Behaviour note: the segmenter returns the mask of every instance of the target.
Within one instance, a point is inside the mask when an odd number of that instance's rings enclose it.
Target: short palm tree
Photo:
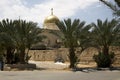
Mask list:
[[[91,38],[92,37],[93,38],[92,43],[93,41],[95,46],[96,44],[97,49],[99,46],[99,50],[100,48],[103,49],[98,51],[100,51],[100,53],[106,54],[104,55],[109,55],[109,47],[114,45],[118,43],[119,41],[120,28],[118,24],[118,23],[119,22],[114,19],[110,21],[106,20],[103,22],[102,21],[98,19],[96,25],[94,22],[92,25],[93,29]],[[111,65],[108,66],[106,67],[109,67]],[[103,61],[102,63],[104,63]],[[109,63],[111,64],[111,62]]]
[[[85,31],[85,32],[88,31],[88,28],[85,29],[85,23],[83,20],[81,23],[79,19],[75,19],[73,22],[71,19],[66,19],[68,20],[61,21],[56,23],[59,29],[62,33],[64,35],[61,35],[62,40],[65,46],[65,47],[69,48],[69,56],[70,64],[69,68],[75,68],[76,67],[76,63],[78,59],[78,57],[75,53],[75,48],[79,46],[83,48],[82,46],[84,45],[82,43],[86,40],[82,41],[84,39],[80,39],[81,36],[83,36],[83,34],[80,34]]]

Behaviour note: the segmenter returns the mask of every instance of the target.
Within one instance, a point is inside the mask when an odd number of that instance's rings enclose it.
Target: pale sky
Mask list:
[[[110,20],[111,19],[113,18],[112,13],[112,11],[98,0],[0,0],[0,20],[7,18],[12,19],[19,19],[19,17],[20,15],[20,18],[25,20],[30,21],[37,22],[41,28],[45,18],[50,15],[51,11],[51,8],[55,9],[54,10],[54,15],[55,15],[61,20],[69,18],[73,19],[78,18],[82,21],[86,21],[86,23],[96,22],[97,19],[100,19],[105,20],[106,18]]]

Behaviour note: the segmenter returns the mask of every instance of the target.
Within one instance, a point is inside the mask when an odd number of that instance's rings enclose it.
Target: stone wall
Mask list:
[[[60,49],[52,50],[30,50],[29,54],[31,55],[31,60],[40,61],[53,61],[58,57],[62,57],[65,61],[69,61],[68,56],[68,49],[62,48],[58,48]],[[94,54],[98,54],[98,52],[96,48],[91,48],[93,47],[89,48],[82,52],[82,54],[80,54],[80,50],[78,48],[76,52],[76,53],[81,55],[80,56],[79,59],[80,57],[80,62],[83,63],[87,63],[87,64],[91,62],[94,62],[93,57]],[[116,62],[115,60],[115,64],[120,64],[120,47],[112,47],[111,46],[110,51],[114,52],[116,56],[115,55]]]
[[[68,61],[68,56],[67,58],[68,50],[66,49],[57,49],[55,50],[30,50],[29,54],[31,55],[31,60],[40,61],[54,61],[57,57],[61,57],[66,61]]]
[[[52,50],[30,50],[29,54],[31,55],[31,60],[40,61],[53,61],[58,57],[62,57],[65,61],[69,61],[68,54],[68,49],[64,48],[58,48],[60,49]],[[98,53],[97,50],[98,49],[93,48],[89,48],[87,49],[80,54],[80,50],[78,48],[76,52],[79,56],[80,55],[79,59],[80,57],[80,61],[85,62],[89,62],[94,61],[92,57],[93,55]]]

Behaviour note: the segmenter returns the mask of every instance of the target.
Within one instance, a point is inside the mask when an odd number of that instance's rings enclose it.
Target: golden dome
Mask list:
[[[57,18],[54,14],[53,16],[53,7],[51,10],[51,15],[46,18],[45,17],[44,24],[47,23],[54,23],[59,21],[58,16]]]

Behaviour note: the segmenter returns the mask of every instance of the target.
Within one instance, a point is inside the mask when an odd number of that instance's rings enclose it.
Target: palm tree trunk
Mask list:
[[[19,55],[20,63],[23,64],[25,63],[25,49],[21,48],[23,49],[20,49],[20,55],[19,53],[20,57]]]
[[[7,50],[6,56],[7,64],[11,64],[12,63],[14,50],[10,47],[8,47]]]
[[[70,49],[69,47],[69,54],[70,64],[69,68],[75,68],[76,66],[75,67],[76,59],[75,50],[72,46]]]
[[[105,54],[109,54],[109,47],[105,46],[104,45],[102,52]]]

